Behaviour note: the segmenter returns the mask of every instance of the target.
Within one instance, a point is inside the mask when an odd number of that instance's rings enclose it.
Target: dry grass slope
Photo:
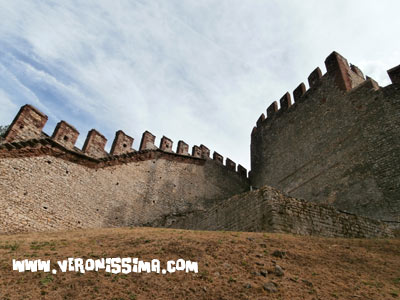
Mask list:
[[[148,228],[119,228],[115,229],[85,230],[54,233],[40,233],[0,236],[0,299],[219,299],[384,299],[395,299],[400,297],[400,240],[372,239],[337,239],[295,236],[282,234],[192,231]],[[159,259],[163,264],[168,260],[181,258],[199,262],[199,273],[143,274],[115,275],[103,272],[88,272],[84,274],[71,272],[54,274],[40,272],[34,273],[19,273],[12,270],[12,259],[50,259],[53,264],[68,257],[94,258],[103,257],[137,257],[144,260]],[[277,292],[269,292],[262,286],[273,281],[277,287]],[[279,276],[274,273],[276,263],[283,268],[284,276]],[[277,257],[271,254],[277,250],[287,252],[283,257]]]

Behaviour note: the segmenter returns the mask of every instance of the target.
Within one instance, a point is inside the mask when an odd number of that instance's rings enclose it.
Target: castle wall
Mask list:
[[[350,68],[345,59],[336,53],[326,59],[327,73],[323,75],[315,71],[309,76],[310,88],[307,92],[302,84],[294,92],[295,104],[286,105],[291,98],[284,97],[279,112],[273,104],[268,110],[267,117],[261,116],[252,134],[251,145],[251,184],[257,188],[268,184],[292,196],[320,203],[331,204],[340,209],[361,215],[385,220],[400,221],[400,85],[394,81],[399,71],[392,71],[393,84],[381,89],[371,78],[365,80],[360,70],[354,66]]]
[[[187,144],[182,141],[178,143],[177,154],[172,149],[173,141],[163,136],[159,150],[154,144],[155,136],[146,131],[143,135],[139,152],[132,149],[134,139],[120,130],[116,134],[110,154],[104,150],[107,139],[93,128],[88,134],[82,150],[74,146],[79,133],[73,126],[63,121],[59,122],[51,138],[41,131],[48,117],[30,105],[26,105],[21,108],[0,145],[0,233],[13,232],[55,230],[62,230],[74,228],[92,228],[116,226],[138,226],[147,224],[165,214],[183,213],[208,207],[225,198],[250,189],[246,170],[240,166],[236,171],[236,164],[232,168],[232,161],[228,159],[229,165],[223,165],[223,157],[219,155],[217,159],[210,159],[209,149],[203,145],[192,147],[200,150],[198,157],[189,155]]]
[[[93,168],[49,155],[28,157],[6,158],[0,159],[0,232],[17,232],[28,231],[61,230],[73,228],[88,228],[118,226],[143,225],[166,213],[176,213],[198,209],[203,209],[223,198],[248,189],[247,182],[237,174],[229,174],[229,170],[211,160],[198,164],[157,158],[100,168]]]
[[[352,237],[391,236],[391,232],[383,223],[355,215],[361,215],[383,220],[395,228],[400,223],[400,65],[388,71],[393,84],[383,88],[370,78],[365,78],[360,69],[347,63],[346,59],[334,52],[325,61],[327,72],[324,76],[318,67],[308,77],[309,91],[302,82],[293,92],[294,104],[288,92],[277,102],[272,103],[259,118],[251,136],[251,173],[249,182],[246,169],[227,158],[216,152],[212,154],[206,145],[193,146],[191,151],[185,142],[179,141],[175,152],[172,140],[164,136],[157,148],[154,135],[147,131],[143,133],[138,152],[133,149],[133,138],[121,131],[117,132],[109,154],[105,149],[107,139],[94,128],[88,134],[82,150],[74,146],[80,132],[65,121],[59,122],[51,138],[41,131],[48,117],[29,104],[22,107],[0,142],[0,232],[14,232],[145,225],[214,230],[261,231]],[[250,185],[261,190],[247,193]],[[299,200],[283,194],[306,199]],[[284,192],[269,188],[265,185],[274,187]]]
[[[166,216],[153,225],[177,228],[208,230],[253,231],[258,231],[290,233],[304,235],[317,235],[331,237],[350,237],[354,238],[387,237],[393,236],[393,232],[384,224],[378,221],[338,211],[331,206],[317,204],[283,195],[277,190],[266,186],[258,190],[236,195],[217,204],[209,209],[179,216]]]

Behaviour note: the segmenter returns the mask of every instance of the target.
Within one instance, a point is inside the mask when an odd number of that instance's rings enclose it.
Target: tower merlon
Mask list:
[[[83,147],[82,151],[89,156],[91,156],[97,158],[101,158],[107,156],[107,152],[104,150],[107,140],[103,135],[96,130],[94,129],[93,129],[89,131]]]
[[[160,149],[167,152],[173,152],[172,148],[173,144],[173,141],[170,139],[164,136],[163,136],[160,142]]]
[[[226,158],[226,166],[228,169],[236,172],[236,163],[231,160],[232,159]]]
[[[177,152],[178,154],[185,155],[189,155],[189,148],[188,144],[181,140],[179,142],[178,140]]]
[[[244,177],[247,178],[247,169],[243,167],[243,166],[239,164],[237,168],[237,172],[239,175]]]
[[[219,163],[223,164],[223,156],[218,153],[214,151],[213,156],[213,160],[214,160]]]
[[[26,140],[36,138],[40,138],[42,134],[42,130],[46,123],[48,119],[47,115],[46,115],[31,105],[27,104],[27,105],[22,106],[16,116],[7,130],[4,137],[5,141],[9,142],[21,140]]]
[[[51,138],[55,141],[63,145],[67,148],[69,149],[73,149],[78,138],[79,134],[78,130],[74,127],[68,123],[62,120],[56,126]]]
[[[290,94],[287,91],[282,97],[280,100],[280,106],[282,111],[286,111],[288,109],[292,106],[292,102]]]
[[[139,151],[146,150],[157,149],[157,148],[154,143],[155,143],[155,136],[151,133],[149,131],[145,131],[142,136],[141,142],[140,146]]]
[[[256,131],[257,131],[257,127],[255,126],[254,126],[251,133],[251,136],[255,135]]]
[[[134,140],[135,139],[127,135],[121,130],[120,130],[116,132],[114,140],[111,149],[110,154],[113,155],[118,155],[131,152],[133,151],[132,147]]]
[[[267,109],[267,118],[271,118],[278,110],[278,105],[277,101],[273,101],[275,102],[272,102],[270,106]]]
[[[192,147],[192,156],[195,157],[201,158],[202,157],[202,153],[200,147],[195,145],[195,146]]]
[[[334,77],[337,84],[339,88],[345,91],[351,90],[351,83],[348,74],[350,70],[347,60],[338,53],[334,51],[326,58],[325,63],[328,75]]]
[[[320,80],[322,77],[322,73],[319,67],[318,67],[308,76],[308,80],[310,88],[314,87]]]
[[[303,83],[301,83],[293,92],[293,97],[295,102],[298,102],[301,97],[305,94],[306,90],[305,84]]]
[[[265,119],[265,116],[263,112],[258,119],[256,123],[257,127],[260,126]]]
[[[204,158],[210,158],[210,152],[209,148],[202,144],[200,145],[201,153],[201,157]]]
[[[328,76],[333,77],[337,86],[344,91],[349,91],[360,84],[365,80],[363,76],[357,71],[358,67],[354,72],[350,67],[346,59],[338,53],[334,51],[326,58],[325,63],[327,71]]]

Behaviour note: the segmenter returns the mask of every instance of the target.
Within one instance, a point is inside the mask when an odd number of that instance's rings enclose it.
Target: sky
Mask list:
[[[43,131],[50,135],[59,121],[64,120],[76,127],[80,133],[77,146],[81,148],[89,130],[95,128],[108,138],[106,149],[110,148],[116,131],[120,129],[135,139],[133,148],[138,150],[142,133],[147,130],[156,135],[156,146],[163,135],[174,140],[174,149],[180,139],[191,146],[203,144],[249,169],[250,163],[250,133],[258,118],[272,102],[281,98],[287,91],[291,92],[302,82],[306,83],[308,75],[318,66],[325,72],[324,60],[333,51],[337,51],[384,87],[391,83],[385,71],[400,64],[400,38],[399,1],[298,0],[150,0],[122,0],[114,1],[98,0],[72,1],[0,0],[0,125],[10,124],[21,105],[32,104],[50,117]]]

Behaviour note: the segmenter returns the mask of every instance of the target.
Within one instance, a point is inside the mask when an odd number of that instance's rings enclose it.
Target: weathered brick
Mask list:
[[[4,137],[6,142],[10,142],[14,141],[25,140],[36,138],[40,138],[42,135],[42,130],[48,119],[48,117],[44,114],[34,107],[30,105],[23,105],[6,132]]]
[[[133,138],[127,135],[121,130],[119,130],[118,132],[117,130],[111,149],[110,154],[113,155],[120,155],[124,153],[128,153],[133,151],[132,147],[134,140]]]
[[[70,149],[73,149],[79,135],[79,132],[71,125],[64,121],[60,121],[57,125],[52,135],[52,139]]]

